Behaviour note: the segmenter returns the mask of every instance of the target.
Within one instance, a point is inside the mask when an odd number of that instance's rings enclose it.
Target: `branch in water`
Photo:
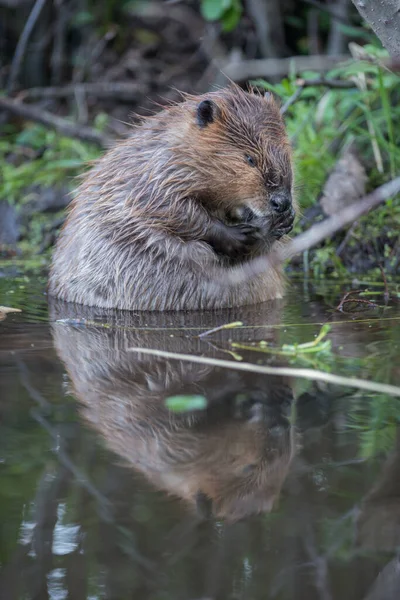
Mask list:
[[[400,387],[392,385],[355,378],[336,375],[317,370],[304,368],[280,367],[253,364],[244,362],[236,362],[195,355],[184,354],[154,349],[140,348],[128,348],[128,351],[138,353],[161,357],[168,359],[186,361],[218,367],[276,376],[305,378],[310,380],[323,381],[327,383],[349,387],[377,393],[387,394],[400,397]]]

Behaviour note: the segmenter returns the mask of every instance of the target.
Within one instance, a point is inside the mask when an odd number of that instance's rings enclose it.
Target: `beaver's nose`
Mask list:
[[[290,208],[292,203],[292,199],[290,191],[286,190],[281,190],[272,193],[270,197],[270,203],[273,211],[277,213],[281,213],[285,212]]]

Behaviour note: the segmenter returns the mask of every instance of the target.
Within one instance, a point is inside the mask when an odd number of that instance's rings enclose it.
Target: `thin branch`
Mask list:
[[[345,293],[345,294],[338,305],[335,310],[340,311],[342,311],[343,304],[347,299],[350,295],[354,294],[359,293],[363,290],[360,289],[358,290],[352,290],[348,292]]]
[[[256,59],[250,60],[229,61],[225,63],[219,60],[218,64],[220,71],[215,82],[216,85],[222,85],[226,84],[227,80],[236,81],[244,81],[257,78],[276,79],[282,78],[294,70],[297,74],[307,71],[325,72],[329,71],[338,64],[351,60],[351,56],[347,54],[344,55],[330,56],[324,55],[302,56],[295,56],[287,58]],[[400,59],[395,57],[390,59],[382,58],[377,59],[366,54],[359,60],[360,64],[367,62],[372,64],[376,64],[393,72],[400,71]],[[352,61],[352,64],[357,64],[357,61]]]
[[[203,338],[207,336],[220,331],[223,330],[235,328],[243,326],[243,322],[239,321],[235,321],[237,322],[233,322],[226,324],[224,324],[203,332],[198,335],[199,338]]]
[[[293,69],[298,73],[306,71],[312,71],[323,72],[328,71],[334,67],[339,63],[350,59],[351,55],[328,56],[324,55],[306,56],[295,56],[286,58],[257,59],[232,62],[220,66],[222,74],[227,78],[236,81],[243,81],[249,79],[260,77],[269,78],[280,78],[288,74]]]
[[[400,176],[393,180],[377,188],[371,193],[358,201],[345,208],[339,213],[333,215],[320,223],[315,224],[307,231],[297,236],[285,247],[278,250],[271,259],[274,261],[281,262],[311,248],[353,222],[376,206],[394,196],[400,192]]]
[[[345,89],[356,88],[357,86],[355,82],[350,80],[332,79],[327,79],[324,77],[320,77],[318,78],[304,79],[300,79],[296,80],[296,85],[303,87],[303,88],[308,87],[318,86],[322,86],[334,89]]]
[[[400,387],[389,384],[374,382],[351,377],[336,375],[317,370],[303,368],[281,367],[277,367],[225,360],[217,359],[201,356],[177,353],[154,349],[132,347],[127,349],[127,351],[161,357],[168,359],[185,361],[217,367],[263,374],[267,375],[289,377],[294,377],[329,383],[346,387],[350,387],[367,391],[381,394],[385,393],[394,396],[400,397]]]
[[[301,95],[303,91],[303,86],[299,86],[289,99],[284,103],[280,110],[280,112],[282,115],[286,113],[290,106],[291,106],[298,100]]]
[[[344,238],[338,247],[336,251],[336,255],[340,257],[342,253],[348,242],[352,236],[355,229],[358,223],[357,219],[351,226],[346,233]]]
[[[8,98],[0,97],[0,108],[17,115],[27,120],[38,122],[46,126],[54,129],[61,134],[68,137],[79,139],[96,144],[104,148],[108,148],[112,143],[113,139],[89,127],[78,125],[71,122],[64,118],[56,116],[39,108],[14,101]]]
[[[20,71],[22,62],[26,52],[28,42],[34,28],[42,10],[47,0],[36,0],[31,12],[26,22],[25,26],[19,39],[11,65],[9,79],[7,89],[8,94],[12,93],[15,87]]]
[[[113,99],[117,99],[121,101],[133,102],[141,90],[142,86],[134,83],[118,82],[98,82],[94,83],[70,84],[62,86],[40,87],[31,88],[23,91],[18,96],[24,99],[26,98],[34,100],[45,98],[61,98],[73,96],[77,93],[81,93],[94,96],[98,98]]]

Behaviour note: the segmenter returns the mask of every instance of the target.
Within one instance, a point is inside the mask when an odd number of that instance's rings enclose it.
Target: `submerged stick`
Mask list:
[[[255,365],[245,362],[237,363],[229,360],[215,359],[201,356],[170,352],[161,350],[134,347],[127,350],[131,352],[140,353],[175,360],[180,360],[218,367],[268,375],[278,376],[295,377],[329,383],[346,387],[350,387],[376,393],[388,394],[392,396],[400,397],[400,387],[389,384],[368,381],[357,378],[351,378],[306,368],[278,367],[263,365]]]

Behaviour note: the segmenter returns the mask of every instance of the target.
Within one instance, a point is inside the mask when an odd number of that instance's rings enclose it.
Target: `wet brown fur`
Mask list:
[[[279,243],[273,229],[277,227],[270,206],[270,194],[279,188],[292,189],[291,151],[278,107],[273,98],[245,92],[234,86],[200,96],[186,96],[182,103],[174,105],[143,121],[128,139],[118,144],[99,160],[85,178],[74,200],[54,253],[49,284],[50,294],[68,301],[100,307],[139,310],[171,310],[228,307],[255,303],[282,296],[283,282],[280,268],[267,262],[271,245]],[[197,113],[200,101],[211,100],[214,108],[213,123],[199,124]],[[248,243],[246,229],[242,230],[245,209],[251,209],[251,224],[258,229],[258,240]],[[255,160],[255,166],[248,165],[245,158],[248,154]],[[229,250],[230,239],[235,253]]]

